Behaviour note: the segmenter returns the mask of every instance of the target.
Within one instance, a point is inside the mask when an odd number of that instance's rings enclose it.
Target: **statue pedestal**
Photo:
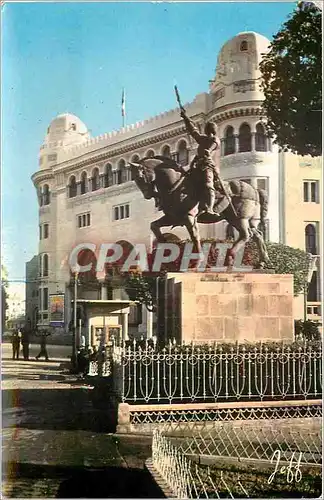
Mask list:
[[[287,275],[269,274],[255,271],[248,273],[201,273],[197,272],[175,273],[168,273],[165,280],[160,279],[158,301],[158,330],[161,340],[168,341],[174,338],[179,342],[183,341],[187,343],[192,341],[202,343],[215,341],[220,342],[240,342],[293,341],[294,335],[293,302],[293,275]]]

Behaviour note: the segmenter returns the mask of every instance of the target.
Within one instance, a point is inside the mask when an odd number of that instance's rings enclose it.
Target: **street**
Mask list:
[[[2,464],[3,478],[2,489],[3,497],[12,498],[110,498],[160,496],[144,466],[144,461],[151,455],[150,439],[145,440],[134,437],[119,437],[112,434],[114,419],[113,413],[103,400],[95,404],[94,389],[68,373],[64,347],[60,346],[49,346],[49,354],[53,361],[36,361],[12,360],[11,344],[2,344]]]

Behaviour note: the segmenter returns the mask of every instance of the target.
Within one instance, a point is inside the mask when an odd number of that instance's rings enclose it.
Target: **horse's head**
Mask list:
[[[152,196],[152,188],[151,183],[154,177],[148,171],[147,167],[142,160],[139,160],[139,163],[130,163],[130,167],[132,178],[135,182],[138,187],[142,192],[146,199],[150,199]]]

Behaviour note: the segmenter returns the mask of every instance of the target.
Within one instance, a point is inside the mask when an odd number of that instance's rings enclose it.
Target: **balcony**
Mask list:
[[[321,310],[321,302],[307,302],[307,320],[320,322],[322,321]]]

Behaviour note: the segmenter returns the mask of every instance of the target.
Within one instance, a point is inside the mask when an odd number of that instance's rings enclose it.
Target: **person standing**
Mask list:
[[[47,337],[49,334],[45,331],[44,330],[41,334],[40,345],[40,351],[38,355],[37,355],[35,359],[37,360],[41,357],[44,356],[46,361],[50,361],[49,360],[47,349]]]
[[[24,360],[29,360],[29,342],[30,344],[29,337],[29,332],[27,328],[25,326],[22,331],[22,336],[21,341],[22,345],[23,353]]]
[[[12,359],[15,360],[15,359],[19,360],[20,342],[21,338],[21,334],[19,330],[14,330],[13,334],[12,335],[12,347],[13,355]]]

